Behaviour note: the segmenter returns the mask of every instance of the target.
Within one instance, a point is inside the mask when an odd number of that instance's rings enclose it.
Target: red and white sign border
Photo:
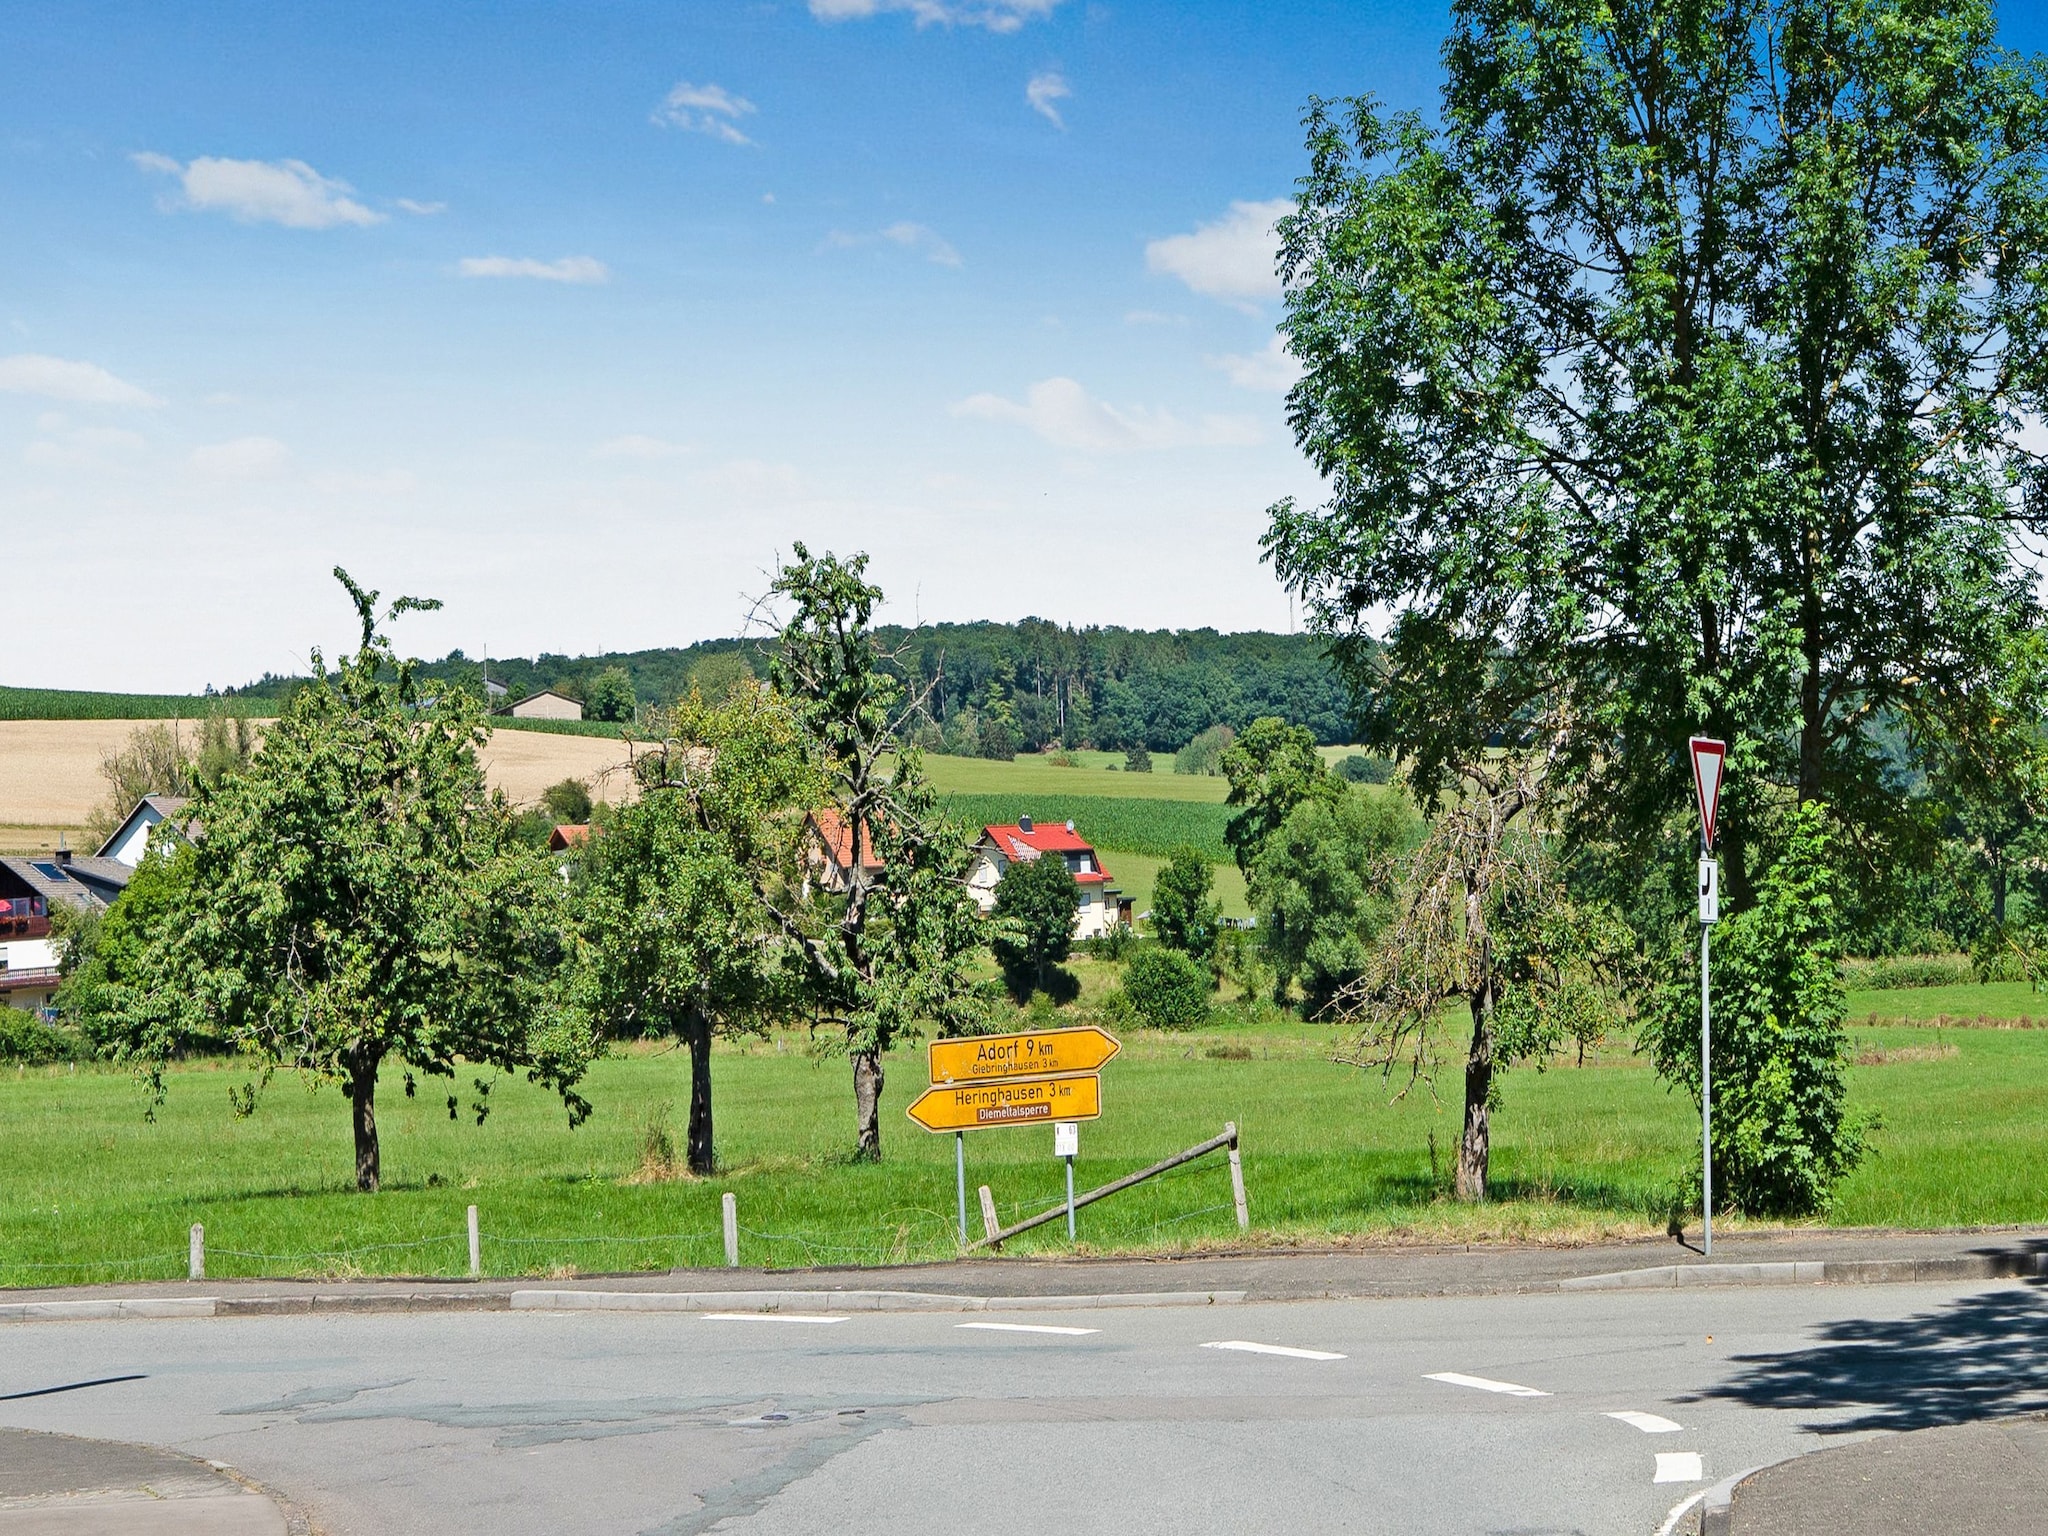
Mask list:
[[[1705,845],[1710,851],[1714,848],[1717,838],[1718,803],[1725,776],[1726,743],[1712,738],[1691,737],[1689,745],[1696,799],[1703,829]],[[1708,792],[1703,766],[1705,757],[1715,758],[1712,794]]]

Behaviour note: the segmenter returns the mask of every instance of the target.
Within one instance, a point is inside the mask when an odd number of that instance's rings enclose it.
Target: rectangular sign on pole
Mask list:
[[[1036,1077],[1095,1071],[1120,1052],[1120,1041],[1097,1027],[1079,1027],[933,1041],[929,1048],[929,1081],[935,1085],[1024,1077]]]
[[[1090,1072],[1057,1077],[932,1086],[906,1109],[910,1119],[932,1132],[998,1128],[1006,1126],[1099,1118],[1101,1112],[1100,1077]]]
[[[1689,744],[1697,801],[1702,827],[1703,847],[1711,851],[1715,845],[1717,830],[1718,802],[1724,775],[1726,743],[1710,738],[1692,737]]]

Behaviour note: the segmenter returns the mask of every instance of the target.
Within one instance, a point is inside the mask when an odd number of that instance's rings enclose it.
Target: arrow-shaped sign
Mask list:
[[[1717,831],[1718,801],[1723,781],[1726,743],[1711,738],[1693,737],[1689,742],[1697,802],[1703,831],[1704,846],[1710,850],[1715,846]]]
[[[931,1087],[907,1108],[908,1117],[931,1132],[946,1132],[1098,1118],[1100,1114],[1100,1078],[1092,1072],[1059,1077],[1007,1080]]]
[[[1082,1027],[934,1041],[929,1048],[930,1082],[939,1084],[1094,1071],[1121,1051],[1120,1041],[1097,1027]]]

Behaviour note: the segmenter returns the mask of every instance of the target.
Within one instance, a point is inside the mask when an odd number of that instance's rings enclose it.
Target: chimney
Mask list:
[[[64,838],[60,833],[60,843],[53,855],[54,861],[60,866],[68,866],[71,862],[74,853],[68,846]]]
[[[1032,819],[1029,815],[1021,815],[1018,820],[1018,826],[1021,833],[1029,834],[1034,830]]]

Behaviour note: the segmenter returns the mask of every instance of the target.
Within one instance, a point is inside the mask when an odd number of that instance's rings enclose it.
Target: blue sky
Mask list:
[[[678,0],[581,4],[12,4],[0,64],[0,507],[10,591],[64,598],[38,617],[18,606],[0,682],[187,690],[303,666],[308,645],[346,641],[349,613],[326,571],[339,560],[368,585],[442,597],[448,608],[400,629],[408,650],[509,654],[634,648],[733,633],[788,543],[870,552],[894,616],[1282,628],[1289,605],[1256,556],[1269,502],[1316,489],[1285,430],[1268,223],[1302,167],[1298,115],[1308,95],[1371,91],[1396,107],[1433,103],[1443,6],[1393,3],[1091,3],[1087,0]]]

